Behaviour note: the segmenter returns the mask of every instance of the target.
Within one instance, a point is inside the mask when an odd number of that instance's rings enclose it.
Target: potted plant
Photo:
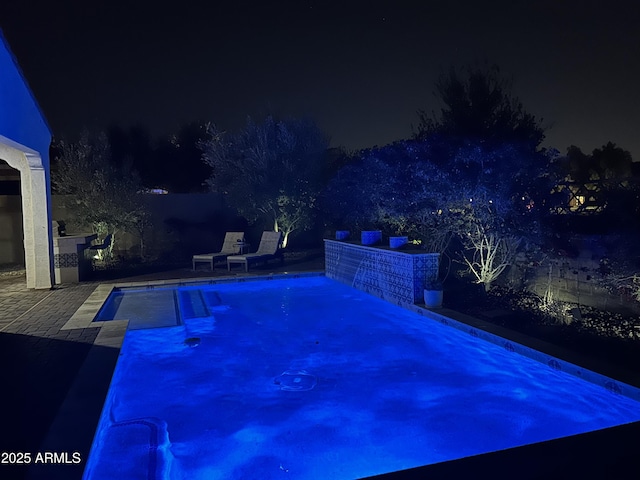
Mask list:
[[[343,241],[348,240],[350,232],[347,230],[337,230],[336,233],[336,240],[340,240]]]
[[[389,237],[389,244],[390,248],[394,249],[398,249],[403,247],[407,245],[408,243],[408,236],[393,236]]]
[[[361,231],[361,244],[368,246],[378,244],[382,239],[382,230],[370,230],[368,231]]]
[[[443,298],[443,284],[441,280],[436,275],[428,277],[429,278],[425,279],[424,290],[424,303],[427,308],[438,308],[442,306]]]

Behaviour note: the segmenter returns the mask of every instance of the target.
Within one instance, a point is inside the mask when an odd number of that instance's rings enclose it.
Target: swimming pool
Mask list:
[[[511,351],[320,276],[306,278],[134,291],[122,294],[109,315],[129,315],[133,328],[127,332],[85,472],[85,479],[119,478],[261,478],[339,479],[364,477],[567,436],[640,420],[640,402],[569,374]]]

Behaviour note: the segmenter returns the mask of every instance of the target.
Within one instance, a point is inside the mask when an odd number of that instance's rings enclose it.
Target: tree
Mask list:
[[[555,151],[538,150],[533,152],[528,145],[521,142],[504,142],[500,144],[473,143],[469,142],[457,148],[448,164],[450,178],[455,179],[456,185],[445,209],[449,214],[449,224],[464,248],[458,255],[472,276],[488,290],[504,271],[514,263],[518,252],[533,254],[542,242],[542,222],[547,214],[548,193],[552,188],[553,177],[548,174],[549,167],[556,155]]]
[[[79,226],[89,226],[103,239],[107,234],[112,234],[112,243],[105,253],[107,257],[111,256],[117,233],[121,231],[133,231],[140,230],[139,226],[148,224],[148,214],[138,194],[141,185],[136,174],[127,167],[118,168],[111,163],[111,154],[106,135],[91,136],[85,131],[78,142],[70,143],[63,140],[55,142],[53,149],[54,157],[51,180],[54,193],[68,196],[64,204]]]
[[[186,193],[206,191],[207,187],[206,181],[211,174],[211,168],[202,161],[202,152],[198,145],[206,139],[207,127],[204,123],[194,122],[181,126],[177,133],[171,135],[158,143],[154,151],[154,165],[157,172],[154,186],[166,188],[170,193]]]
[[[160,188],[165,189],[171,193],[182,193],[201,192],[206,190],[205,182],[211,173],[209,168],[201,159],[202,152],[197,145],[206,138],[206,125],[201,122],[191,122],[180,127],[178,131],[161,139],[153,142],[147,130],[141,127],[134,127],[123,129],[117,126],[110,127],[107,132],[108,141],[111,148],[111,160],[117,168],[132,168],[140,174],[140,180],[147,189]]]
[[[152,188],[157,187],[158,175],[159,174],[155,159],[155,151],[153,146],[151,136],[146,128],[139,126],[134,126],[126,129],[113,125],[106,130],[106,137],[110,154],[109,159],[110,163],[114,165],[116,169],[126,169],[135,170],[139,176],[141,183],[146,187]]]
[[[326,162],[328,139],[312,121],[296,119],[277,120],[269,116],[261,123],[256,123],[249,118],[244,128],[235,134],[223,132],[211,125],[208,129],[208,139],[200,144],[203,154],[203,159],[212,169],[212,176],[207,180],[210,190],[224,194],[229,204],[249,221],[254,222],[262,218],[270,222],[275,231],[283,231],[283,247],[287,247],[289,236],[293,231],[309,229]]]
[[[473,277],[487,289],[514,260],[517,247],[526,245],[538,236],[540,209],[536,202],[548,189],[543,167],[548,161],[543,153],[534,154],[516,144],[505,144],[493,147],[480,142],[460,142],[444,145],[441,139],[426,138],[421,140],[401,141],[382,147],[360,152],[358,160],[341,169],[327,187],[323,195],[323,204],[336,222],[354,228],[377,227],[388,233],[409,235],[426,249],[441,254],[443,272],[447,272],[453,258],[458,258],[469,270]],[[462,250],[450,251],[453,238]]]
[[[388,164],[380,155],[379,149],[371,149],[355,153],[350,160],[344,162],[344,166],[336,173],[323,190],[320,198],[325,219],[338,229],[346,227],[353,230],[362,229],[378,228],[382,224],[380,217],[381,209],[387,202],[393,198],[397,183],[397,177],[392,165]]]
[[[426,248],[448,258],[457,257],[468,269],[470,274],[488,290],[501,273],[513,263],[517,249],[527,247],[539,234],[540,217],[545,209],[551,178],[546,171],[555,153],[538,148],[545,134],[534,116],[526,112],[520,102],[510,94],[508,83],[500,78],[498,68],[487,70],[467,70],[466,77],[453,69],[439,80],[436,89],[444,105],[440,115],[419,112],[421,121],[418,133],[414,139],[360,152],[356,160],[348,162],[331,181],[323,197],[335,219],[357,226],[376,226],[388,232],[408,234],[421,241]]]
[[[525,237],[516,222],[511,218],[512,208],[507,198],[502,197],[498,192],[489,192],[480,186],[475,189],[465,191],[457,198],[451,199],[446,206],[451,227],[464,247],[459,256],[477,283],[482,284],[487,292],[493,284],[506,269],[514,263],[518,249]]]
[[[472,276],[488,290],[501,273],[514,262],[519,247],[531,245],[532,239],[540,235],[540,218],[547,207],[551,176],[546,172],[555,154],[539,148],[544,136],[544,130],[537,119],[525,110],[521,102],[511,94],[511,84],[501,77],[499,69],[495,66],[486,69],[471,68],[461,71],[452,68],[437,80],[435,94],[444,105],[439,114],[419,111],[420,121],[417,137],[433,144],[434,161],[455,185],[455,190],[447,187],[445,192],[441,192],[443,221],[464,247],[457,254]]]
[[[451,258],[447,251],[453,234],[446,221],[445,200],[455,186],[446,173],[432,162],[434,152],[430,143],[419,140],[403,140],[384,146],[360,151],[353,156],[328,184],[321,197],[325,215],[336,228],[361,229],[378,228],[388,235],[408,235],[412,242],[420,244],[426,251],[440,253],[441,265],[445,278],[451,264]]]
[[[436,83],[435,95],[444,105],[439,114],[419,111],[418,139],[436,134],[448,137],[476,141],[480,140],[494,144],[505,142],[518,142],[525,143],[534,149],[540,145],[544,138],[544,130],[537,119],[525,110],[519,99],[511,94],[511,84],[501,76],[498,66],[492,66],[488,68],[467,68],[463,70],[452,68],[446,73],[441,74]]]

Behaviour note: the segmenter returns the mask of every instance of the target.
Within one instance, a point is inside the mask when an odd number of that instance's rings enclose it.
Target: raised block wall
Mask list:
[[[425,278],[436,275],[438,271],[439,259],[439,253],[412,253],[365,246],[332,240],[325,240],[325,275],[330,278],[399,305],[408,304],[422,303]]]

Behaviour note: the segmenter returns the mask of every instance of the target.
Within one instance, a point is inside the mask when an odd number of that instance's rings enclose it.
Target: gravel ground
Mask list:
[[[9,278],[21,276],[25,274],[25,268],[22,266],[10,264],[6,264],[4,265],[0,265],[0,278]]]
[[[596,357],[623,366],[627,369],[640,372],[640,316],[606,311],[582,305],[557,305],[549,314],[540,310],[541,299],[534,294],[526,292],[518,292],[496,287],[484,296],[479,290],[465,296],[458,293],[449,301],[445,303],[447,307],[564,347],[582,354]],[[554,317],[551,313],[564,313]]]
[[[601,311],[594,308],[584,306],[580,308],[582,316],[581,320],[576,322],[576,328],[605,337],[629,340],[640,342],[640,322],[640,316],[626,316],[621,314]],[[638,347],[640,348],[640,343],[638,343]]]

